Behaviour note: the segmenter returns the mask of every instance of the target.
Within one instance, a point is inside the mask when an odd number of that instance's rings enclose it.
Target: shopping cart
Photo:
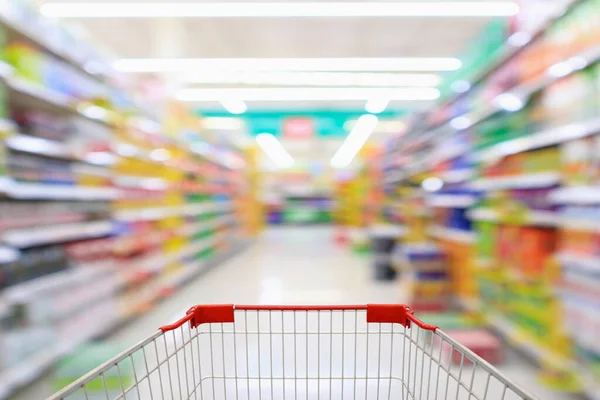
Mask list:
[[[417,319],[409,307],[402,305],[302,306],[202,305],[192,307],[183,318],[173,324],[161,327],[158,332],[105,363],[54,395],[50,399],[215,399],[435,399],[533,399],[491,365],[435,327]]]

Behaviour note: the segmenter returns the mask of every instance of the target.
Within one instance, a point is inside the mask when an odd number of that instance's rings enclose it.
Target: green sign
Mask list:
[[[312,125],[314,130],[313,135],[319,137],[325,138],[332,137],[343,137],[348,133],[344,126],[347,122],[355,120],[365,113],[363,110],[339,111],[321,111],[317,110],[313,111],[249,111],[240,116],[246,123],[250,134],[255,136],[260,133],[270,133],[276,136],[282,136],[287,122],[293,119],[310,119],[313,121]],[[406,114],[407,110],[381,112],[378,116],[381,120],[399,119]],[[232,115],[226,112],[205,112],[198,110],[198,114],[205,117],[232,117]]]

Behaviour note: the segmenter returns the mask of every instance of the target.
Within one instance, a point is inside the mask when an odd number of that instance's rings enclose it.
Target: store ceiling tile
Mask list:
[[[181,53],[180,57],[343,57],[457,56],[467,44],[489,22],[489,18],[414,18],[241,18],[227,19],[211,18],[207,19],[183,18],[176,21],[181,25],[176,29],[180,38],[177,42],[171,43],[171,50]],[[156,57],[166,31],[160,27],[164,20],[148,19],[92,19],[71,20],[87,28],[95,41],[107,48],[119,57],[131,58],[140,57]]]

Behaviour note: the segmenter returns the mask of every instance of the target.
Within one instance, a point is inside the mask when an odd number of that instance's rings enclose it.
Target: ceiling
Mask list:
[[[155,19],[133,18],[69,19],[69,23],[81,24],[89,33],[92,41],[103,47],[117,58],[303,58],[390,57],[456,57],[489,21],[488,17],[430,18],[424,17],[394,18],[341,18],[319,17],[315,18],[173,18]],[[364,101],[336,101],[257,102],[248,104],[249,110],[264,109],[306,109],[315,110],[364,109]],[[288,143],[289,150],[295,158],[329,160],[341,143],[340,139],[325,142],[318,141],[300,146]],[[410,102],[402,101],[391,101],[388,107],[393,109],[426,107],[429,103],[425,101]],[[178,73],[165,75],[173,87],[202,87],[207,86],[180,82]],[[218,102],[204,102],[196,105],[201,110],[217,110],[222,108]],[[487,0],[472,0],[477,3]],[[80,0],[66,0],[76,3]],[[386,137],[382,134],[376,137]]]

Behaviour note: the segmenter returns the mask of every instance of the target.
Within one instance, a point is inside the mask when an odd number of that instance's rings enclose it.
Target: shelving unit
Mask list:
[[[218,144],[213,138],[197,130],[197,117],[180,105],[176,115],[140,108],[116,82],[107,62],[90,47],[28,9],[15,9],[17,2],[0,9],[0,28],[9,38],[0,65],[0,85],[7,103],[0,104],[0,254],[0,339],[3,349],[12,349],[0,355],[0,400],[47,372],[48,368],[82,344],[107,334],[130,319],[142,314],[187,282],[238,251],[259,231],[260,210],[246,207],[258,195],[247,187],[245,170],[232,168],[212,153],[226,154],[238,160],[241,168],[247,158],[243,151]],[[178,123],[157,124],[155,116],[164,114]],[[44,65],[44,75],[31,66]],[[170,131],[155,128],[169,125]],[[205,152],[194,151],[201,144]],[[137,124],[140,119],[153,124]],[[181,115],[190,115],[184,122]]]
[[[422,234],[424,224],[428,236],[417,236],[422,243],[434,242],[444,248],[448,257],[457,302],[464,309],[481,314],[492,328],[511,345],[537,362],[554,387],[597,399],[599,377],[598,350],[587,338],[590,332],[597,331],[592,322],[597,318],[600,287],[600,270],[598,241],[600,218],[596,208],[600,205],[598,144],[600,140],[600,47],[598,25],[600,10],[592,0],[564,1],[564,9],[529,32],[516,21],[505,27],[505,45],[484,49],[491,55],[489,64],[475,69],[465,64],[462,75],[452,77],[444,87],[460,80],[465,89],[450,95],[432,109],[414,116],[407,133],[392,142],[382,158],[385,172],[382,181],[387,188],[389,212],[401,220],[412,220],[416,215],[429,216],[419,227]],[[473,60],[485,59],[481,54],[482,43],[478,43]],[[433,193],[422,193],[427,186]]]

